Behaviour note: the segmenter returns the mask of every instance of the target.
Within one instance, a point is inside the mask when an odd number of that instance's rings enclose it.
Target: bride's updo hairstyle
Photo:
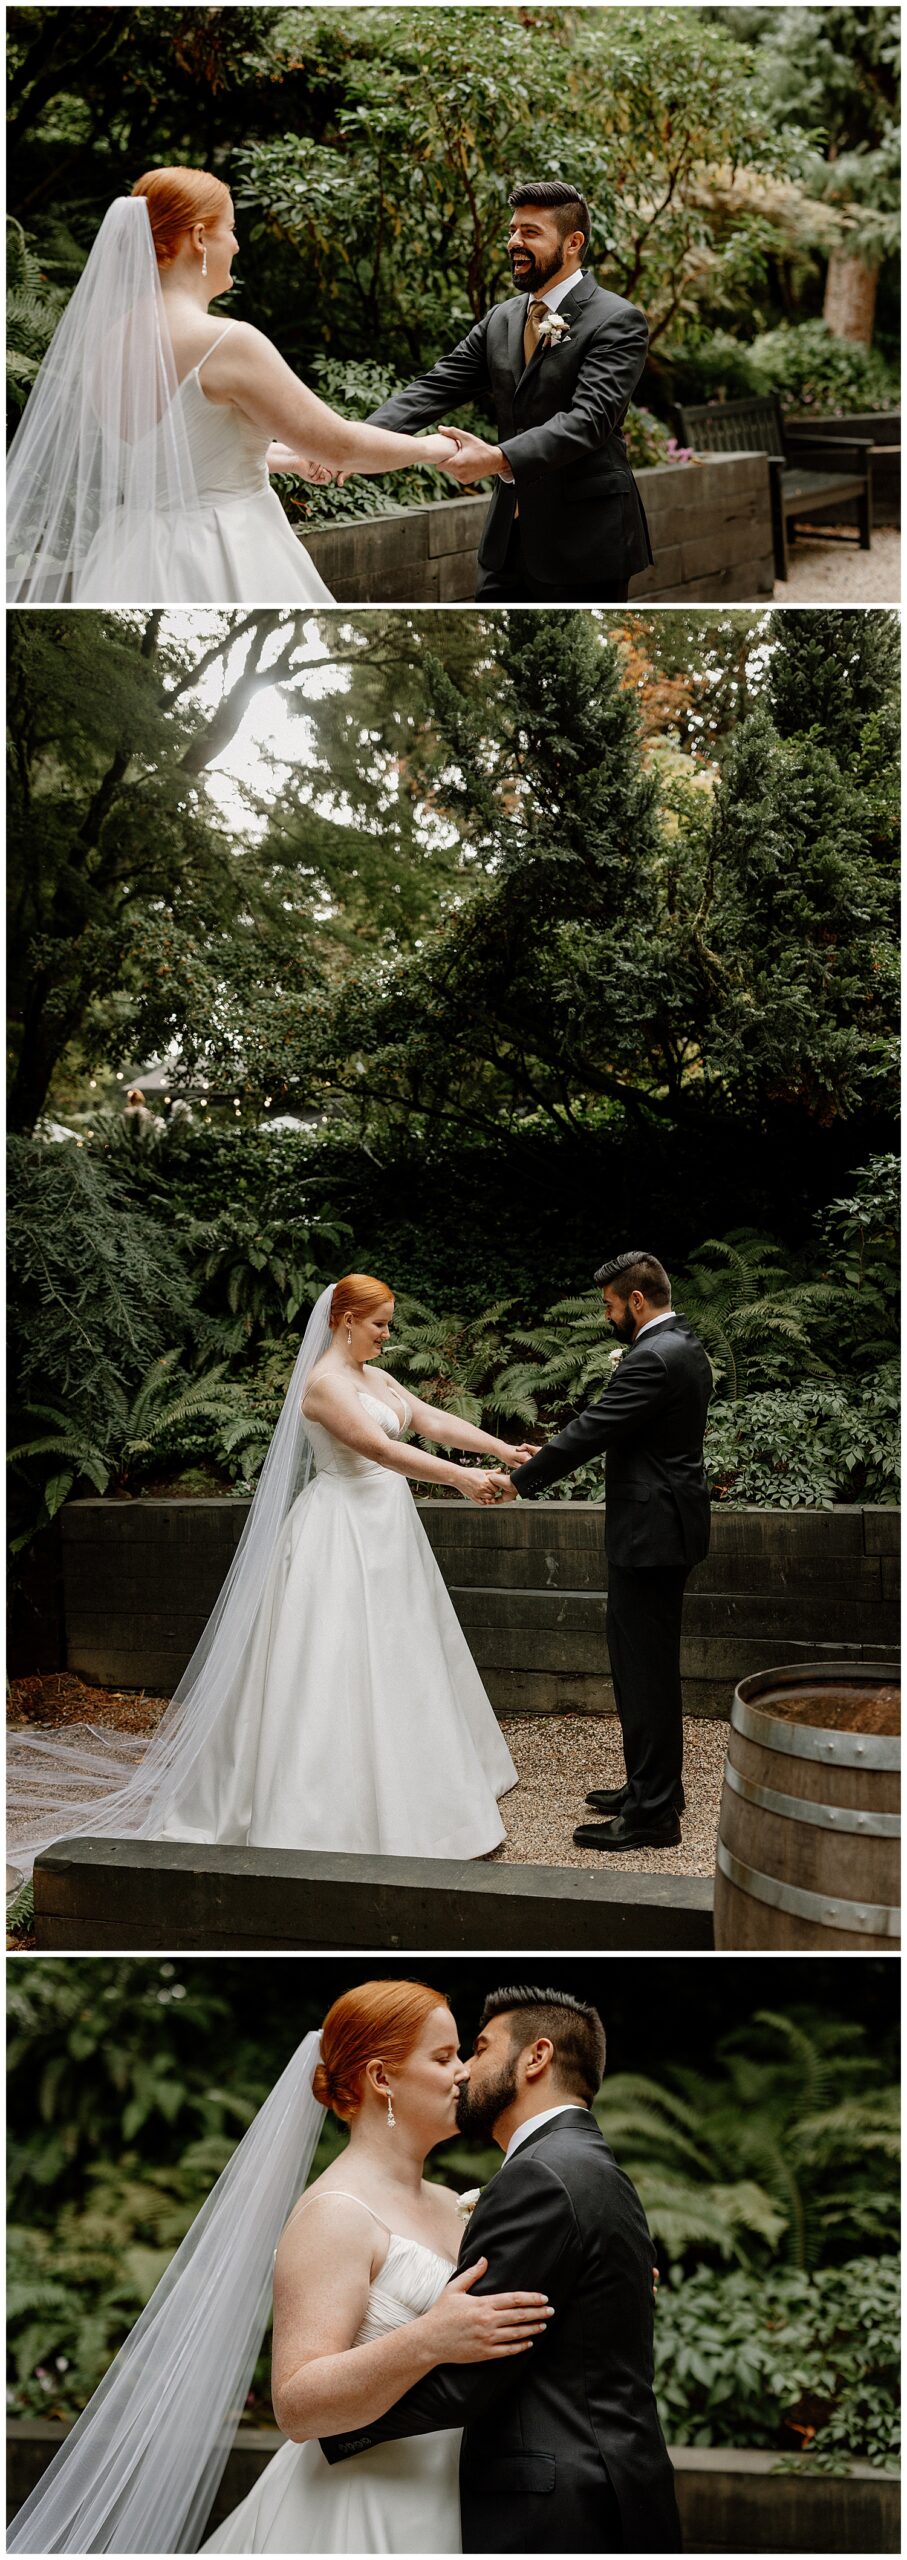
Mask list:
[[[138,180],[132,190],[133,197],[144,197],[147,204],[154,248],[159,267],[165,267],[173,261],[190,231],[197,222],[213,222],[227,211],[230,203],[230,191],[224,182],[207,172],[177,166],[159,168],[146,173]]]
[[[339,1997],[328,2013],[321,2029],[321,2057],[312,2081],[314,2098],[342,2121],[350,2122],[361,2106],[363,2076],[369,2060],[380,2059],[389,2069],[397,2069],[407,2061],[427,2020],[435,2010],[447,2007],[445,1995],[417,1981],[390,1979],[362,1983]]]
[[[345,1322],[348,1316],[354,1321],[360,1321],[394,1296],[394,1292],[372,1276],[354,1272],[337,1282],[332,1297],[329,1320],[332,1331]]]

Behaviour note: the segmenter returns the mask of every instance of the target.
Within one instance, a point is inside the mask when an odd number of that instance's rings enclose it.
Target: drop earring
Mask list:
[[[389,2130],[396,2126],[396,2120],[393,2109],[391,2092],[388,2090],[387,2101],[387,2122]]]
[[[351,1319],[348,1315],[347,1320],[347,1339],[348,1347],[352,1347],[352,1332]]]
[[[207,251],[206,244],[203,248],[203,254],[202,273],[203,279],[207,277],[208,270],[207,259]]]

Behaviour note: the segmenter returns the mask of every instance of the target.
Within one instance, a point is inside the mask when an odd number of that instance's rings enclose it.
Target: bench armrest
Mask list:
[[[785,427],[785,441],[788,451],[800,458],[808,451],[820,456],[827,454],[834,460],[846,454],[857,461],[857,467],[868,469],[868,459],[876,449],[873,440],[849,437],[826,436],[811,429],[789,428]]]

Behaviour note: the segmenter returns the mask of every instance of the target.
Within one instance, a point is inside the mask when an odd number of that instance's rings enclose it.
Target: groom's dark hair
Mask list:
[[[654,1255],[640,1251],[621,1253],[602,1265],[594,1274],[595,1283],[599,1288],[611,1287],[625,1304],[633,1290],[640,1290],[651,1305],[669,1306],[671,1302],[671,1283],[665,1268]]]
[[[509,202],[512,210],[526,205],[554,211],[560,240],[564,240],[571,231],[581,229],[583,233],[583,248],[588,247],[591,231],[589,208],[584,197],[566,183],[559,180],[518,183],[510,193]]]
[[[479,2023],[479,2033],[498,2015],[510,2019],[512,2048],[515,2052],[542,2036],[550,2040],[554,2048],[556,2076],[560,2084],[572,2090],[590,2105],[604,2075],[606,2044],[604,2025],[596,2009],[564,1992],[536,1985],[507,1985],[486,1997]]]

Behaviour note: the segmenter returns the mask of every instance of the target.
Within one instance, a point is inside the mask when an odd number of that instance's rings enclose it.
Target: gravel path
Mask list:
[[[567,1715],[502,1719],[502,1728],[520,1777],[520,1786],[501,1802],[508,1838],[492,1856],[504,1863],[538,1863],[600,1870],[606,1866],[648,1874],[698,1875],[712,1872],[728,1725],[722,1720],[685,1719],[684,1784],[687,1802],[681,1845],[677,1849],[622,1852],[618,1857],[573,1845],[572,1830],[582,1822],[603,1819],[583,1804],[588,1788],[622,1784],[624,1773],[618,1727],[615,1719]]]
[[[572,1830],[583,1821],[600,1818],[584,1806],[588,1788],[621,1784],[624,1776],[617,1720],[568,1713],[547,1717],[526,1716],[502,1719],[502,1725],[521,1783],[501,1804],[508,1837],[492,1858],[507,1864],[537,1863],[602,1870],[603,1853],[574,1846]],[[687,1802],[681,1846],[674,1850],[621,1852],[618,1867],[649,1874],[703,1875],[712,1871],[728,1725],[721,1720],[686,1719],[684,1780]],[[59,1728],[79,1720],[134,1733],[152,1730],[168,1701],[147,1692],[101,1690],[67,1672],[11,1681],[9,1704],[11,1725]]]
[[[886,526],[874,530],[871,551],[862,551],[854,541],[835,542],[799,537],[789,559],[790,575],[788,582],[775,581],[774,602],[795,606],[812,601],[848,605],[854,603],[897,604],[901,599],[900,531]]]

